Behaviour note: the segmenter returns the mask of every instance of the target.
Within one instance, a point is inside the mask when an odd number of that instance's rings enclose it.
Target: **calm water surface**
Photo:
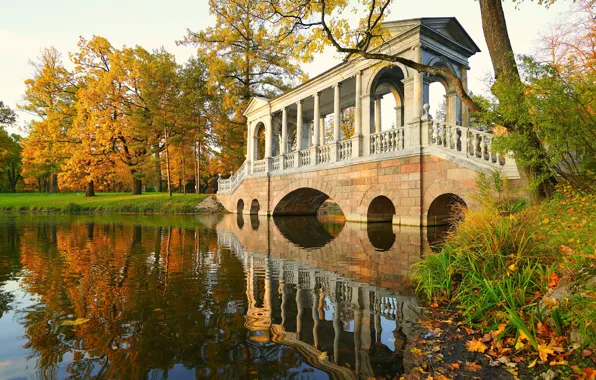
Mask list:
[[[410,265],[420,259],[421,249],[438,236],[434,231],[378,225],[369,227],[313,218],[290,217],[275,219],[242,216],[70,216],[19,214],[1,214],[0,219],[0,379],[47,378],[231,378],[365,378],[375,375],[394,375],[404,372],[406,346],[419,315],[418,301],[411,293],[407,275]]]

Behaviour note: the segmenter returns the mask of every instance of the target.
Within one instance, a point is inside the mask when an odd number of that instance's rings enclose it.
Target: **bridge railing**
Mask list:
[[[371,154],[379,154],[383,153],[396,151],[404,149],[404,128],[400,127],[386,131],[375,133],[370,136],[370,150]]]
[[[247,165],[246,160],[235,173],[231,173],[230,177],[226,179],[222,179],[220,175],[218,182],[218,191],[225,192],[230,192],[234,191],[239,184],[240,184],[247,174]]]
[[[519,174],[512,155],[497,152],[492,148],[495,137],[492,133],[433,119],[428,115],[428,105],[425,105],[425,112],[419,123],[411,123],[404,127],[394,128],[365,136],[356,136],[349,139],[320,146],[315,146],[273,157],[251,162],[245,162],[238,171],[227,179],[219,179],[218,193],[233,193],[244,178],[254,175],[260,176],[267,173],[295,173],[304,170],[310,170],[319,165],[330,166],[361,162],[363,158],[378,156],[386,157],[395,155],[396,157],[413,154],[418,146],[431,147],[438,153],[443,152],[447,157],[454,156],[471,164],[502,170],[512,179]]]
[[[448,123],[441,121],[432,119],[429,121],[428,136],[429,145],[435,146],[449,151],[454,154],[462,156],[468,159],[480,161],[491,166],[500,167],[510,164],[514,164],[512,156],[495,152],[492,147],[495,135],[491,133],[457,125]]]

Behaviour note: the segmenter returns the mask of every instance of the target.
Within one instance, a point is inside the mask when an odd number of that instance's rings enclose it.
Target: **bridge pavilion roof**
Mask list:
[[[397,55],[413,46],[420,45],[423,49],[431,54],[444,56],[456,63],[468,67],[468,58],[481,51],[480,49],[455,17],[426,17],[391,21],[387,21],[382,24],[392,37],[382,45],[374,50],[379,50],[383,52],[393,52]],[[289,91],[271,100],[260,97],[252,98],[244,112],[245,117],[272,102],[278,102],[305,88],[348,69],[352,66],[356,66],[359,62],[366,60],[361,57],[348,55],[344,61],[319,74]]]

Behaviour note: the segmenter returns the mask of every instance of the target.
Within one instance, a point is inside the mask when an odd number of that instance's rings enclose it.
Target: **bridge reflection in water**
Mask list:
[[[367,225],[335,223],[317,217],[285,217],[273,218],[251,215],[250,227],[239,214],[233,218],[225,218],[217,226],[219,248],[230,250],[243,264],[246,275],[247,307],[244,324],[251,332],[251,340],[264,343],[271,342],[292,346],[301,353],[306,362],[336,377],[345,378],[403,373],[408,337],[412,335],[420,316],[417,300],[411,293],[408,277],[409,266],[420,259],[422,250],[427,246],[427,229],[406,228],[384,223]]]
[[[0,378],[235,378],[326,378],[355,378],[401,374],[411,369],[409,342],[416,331],[419,308],[408,281],[409,267],[419,260],[432,230],[377,224],[335,223],[332,217],[312,218],[221,215],[206,216],[58,215],[0,215]]]

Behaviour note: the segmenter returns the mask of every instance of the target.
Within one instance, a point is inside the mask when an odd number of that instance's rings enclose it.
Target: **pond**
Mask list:
[[[301,217],[266,218],[230,215],[200,216],[169,216],[1,214],[0,219],[0,379],[45,378],[211,378],[352,378],[403,374],[408,340],[419,318],[419,307],[408,280],[409,267],[420,259],[422,250],[441,234],[424,229],[399,227],[388,224],[365,225],[336,222],[333,218]]]

